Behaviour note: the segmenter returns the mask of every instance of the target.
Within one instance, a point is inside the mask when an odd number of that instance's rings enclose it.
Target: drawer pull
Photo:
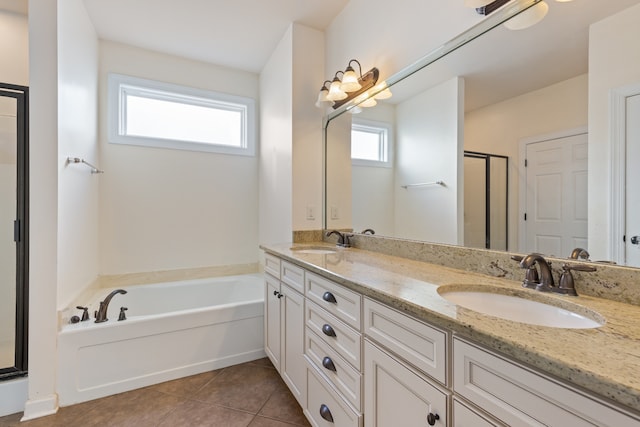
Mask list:
[[[334,421],[333,417],[330,410],[327,405],[323,404],[321,404],[320,409],[319,411],[322,418],[329,422],[333,423]]]
[[[337,303],[337,301],[335,297],[331,292],[327,291],[325,291],[322,297],[324,301],[331,303]]]
[[[336,337],[336,334],[333,328],[328,324],[324,324],[322,327],[322,332],[326,335],[332,337]]]
[[[334,372],[336,372],[336,368],[335,365],[330,357],[326,356],[328,357],[324,357],[322,361],[322,364],[325,368]]]
[[[427,417],[427,421],[430,426],[431,426],[435,425],[436,421],[440,419],[440,418],[438,414],[429,413]]]

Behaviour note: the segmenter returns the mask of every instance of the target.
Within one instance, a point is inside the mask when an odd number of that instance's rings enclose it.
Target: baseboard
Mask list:
[[[33,399],[27,400],[24,409],[24,415],[20,421],[26,421],[54,414],[58,411],[58,399],[55,393],[44,398],[35,400]]]

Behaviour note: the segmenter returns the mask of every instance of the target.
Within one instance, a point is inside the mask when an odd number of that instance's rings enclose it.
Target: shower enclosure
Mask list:
[[[508,251],[508,157],[499,155],[469,151],[464,151],[464,244],[468,247],[483,248]]]
[[[0,82],[0,381],[26,375],[27,371],[28,295],[28,253],[27,249],[28,233],[28,88]]]

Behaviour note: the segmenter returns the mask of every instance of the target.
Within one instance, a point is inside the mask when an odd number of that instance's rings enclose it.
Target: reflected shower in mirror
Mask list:
[[[590,87],[599,82],[613,64],[592,62],[597,58],[589,58],[589,28],[628,8],[639,9],[639,0],[583,0],[579,2],[549,2],[549,12],[543,21],[524,31],[511,31],[500,25],[416,72],[403,71],[387,80],[394,96],[356,114],[340,109],[328,116],[325,134],[326,175],[325,180],[325,227],[332,229],[376,229],[376,235],[431,242],[522,252],[544,251],[548,256],[569,257],[572,247],[587,247],[594,260],[624,261],[611,255],[611,240],[617,238],[607,234],[587,242],[585,232],[588,220],[596,221],[604,214],[593,209],[608,209],[611,189],[586,185],[595,182],[586,177],[601,175],[610,167],[606,158],[596,164],[598,172],[586,158],[592,152],[586,143],[564,153],[549,151],[541,154],[542,162],[525,166],[526,155],[537,145],[562,138],[589,138],[586,130],[591,128],[590,101]],[[483,181],[470,178],[472,160],[464,156],[464,151],[491,154],[507,164],[501,173],[507,176],[501,202],[507,206],[486,213],[486,205],[478,202],[477,198],[484,198]],[[387,144],[372,143],[387,162],[364,163],[352,157],[351,146],[352,131],[363,123],[388,130]],[[575,166],[574,173],[561,179],[564,184],[546,184],[539,177],[544,173],[541,164],[549,160],[558,161],[561,171]],[[593,42],[598,48],[615,39],[615,28],[612,34],[597,33]],[[404,186],[432,182],[444,183],[409,191]],[[538,231],[531,226],[542,223],[554,225]],[[610,226],[595,227],[602,233],[610,233]],[[564,202],[572,195],[574,203],[571,208]],[[470,213],[472,207],[485,214]],[[589,74],[590,61],[595,71]],[[606,123],[609,117],[597,117]]]

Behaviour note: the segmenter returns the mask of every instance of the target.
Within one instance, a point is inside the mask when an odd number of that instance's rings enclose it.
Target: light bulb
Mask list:
[[[345,99],[348,95],[341,89],[341,83],[340,79],[336,76],[333,80],[330,86],[328,96],[327,94],[327,99],[331,101],[337,101]]]

